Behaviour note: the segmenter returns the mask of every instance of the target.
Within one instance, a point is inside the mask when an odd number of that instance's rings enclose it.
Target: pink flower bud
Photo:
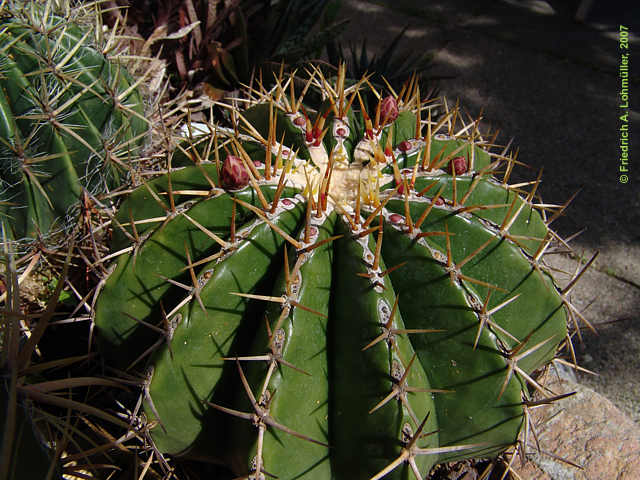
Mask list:
[[[223,188],[230,190],[236,190],[245,187],[249,182],[249,174],[241,158],[229,154],[224,161],[221,173],[221,180]]]
[[[397,224],[402,222],[404,221],[404,217],[402,215],[395,213],[394,213],[390,215],[389,220],[393,223]]]
[[[468,168],[467,159],[463,156],[458,156],[451,160],[449,165],[451,174],[454,170],[456,175],[461,175],[467,172]]]
[[[403,152],[406,152],[410,150],[411,148],[411,143],[408,141],[403,141],[398,145],[398,149]]]
[[[397,100],[392,96],[388,96],[382,99],[380,109],[380,116],[383,123],[390,123],[396,120],[399,112],[398,107]]]

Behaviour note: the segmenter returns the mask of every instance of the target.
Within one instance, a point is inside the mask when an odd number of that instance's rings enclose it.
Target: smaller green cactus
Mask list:
[[[53,12],[53,1],[44,4],[11,0],[2,3],[0,11],[0,217],[14,240],[47,236],[51,230],[61,229],[70,208],[77,203],[84,188],[92,193],[102,193],[120,185],[128,171],[127,156],[141,147],[147,128],[141,95],[123,66],[107,58],[94,44],[95,31],[75,23],[76,19]]]
[[[414,77],[399,91],[379,92],[363,78],[350,84],[342,66],[333,80],[311,65],[309,78],[299,80],[304,94],[296,95],[295,77],[279,78],[274,91],[256,90],[246,111],[233,109],[234,128],[218,128],[190,153],[197,164],[168,172],[132,192],[114,218],[114,251],[122,254],[94,304],[95,322],[105,356],[126,368],[148,359],[145,411],[155,425],[150,433],[159,452],[223,461],[244,478],[327,479],[422,478],[438,463],[464,458],[493,457],[518,442],[533,389],[543,390],[530,375],[551,360],[567,335],[567,300],[540,259],[554,237],[534,200],[537,181],[525,191],[506,183],[515,159],[504,152],[491,152],[493,142],[481,136],[476,122],[462,123],[459,109],[449,109],[443,100],[439,117],[432,114],[437,105],[421,97]],[[497,179],[500,165],[505,166],[505,178]]]

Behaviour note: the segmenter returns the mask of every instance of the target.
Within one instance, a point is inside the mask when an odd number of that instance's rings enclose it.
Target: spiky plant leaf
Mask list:
[[[409,75],[416,74],[420,76],[420,88],[424,93],[435,87],[434,83],[451,77],[445,76],[437,76],[429,73],[433,66],[433,52],[427,51],[400,51],[400,45],[408,27],[404,27],[393,39],[380,54],[372,54],[365,38],[360,44],[350,44],[347,49],[343,42],[335,39],[327,44],[327,54],[330,64],[334,65],[343,62],[347,63],[347,76],[351,78],[360,78],[366,74],[370,74],[372,83],[378,87],[385,88],[385,80],[394,88],[399,88]]]

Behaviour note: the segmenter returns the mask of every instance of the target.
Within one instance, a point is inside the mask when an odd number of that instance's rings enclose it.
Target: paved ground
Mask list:
[[[640,423],[640,304],[640,166],[637,162],[640,144],[640,2],[596,0],[584,25],[573,21],[577,1],[505,0],[450,0],[410,1],[345,0],[344,16],[352,19],[344,39],[358,43],[366,36],[370,50],[380,52],[405,25],[409,27],[399,50],[432,52],[434,59],[432,74],[454,77],[440,82],[441,92],[454,101],[458,99],[474,117],[484,108],[484,120],[504,133],[500,138],[505,143],[512,135],[520,149],[519,159],[533,167],[520,177],[529,181],[544,166],[541,193],[546,203],[563,203],[580,190],[565,216],[552,224],[556,231],[566,238],[585,228],[584,232],[571,242],[576,254],[589,258],[593,251],[601,251],[596,264],[572,292],[573,302],[584,310],[587,318],[598,327],[599,335],[584,333],[584,346],[577,348],[582,364],[601,373],[597,378],[580,377],[581,381],[600,391]],[[621,93],[621,53],[628,53],[631,66],[629,121],[631,132],[629,184],[619,183]],[[618,40],[619,24],[630,28],[630,50],[621,52]],[[576,263],[559,254],[553,264],[573,272]]]

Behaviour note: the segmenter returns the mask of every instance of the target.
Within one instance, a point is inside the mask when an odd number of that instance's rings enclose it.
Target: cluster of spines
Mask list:
[[[493,314],[517,299],[517,295],[512,297],[493,307],[489,308],[491,293],[500,288],[462,274],[461,268],[484,250],[490,242],[477,249],[462,260],[454,264],[451,246],[452,235],[445,226],[445,231],[431,232],[423,232],[419,229],[435,206],[442,207],[456,214],[465,214],[489,208],[508,208],[502,221],[494,224],[481,220],[497,231],[499,237],[508,239],[517,245],[522,245],[521,240],[541,242],[536,251],[526,256],[540,275],[542,270],[539,260],[555,237],[551,233],[543,239],[537,238],[523,238],[510,234],[509,230],[526,204],[532,207],[539,207],[543,214],[548,209],[555,209],[553,220],[562,212],[565,206],[534,205],[533,200],[539,179],[532,183],[533,189],[526,193],[526,199],[517,206],[517,195],[510,204],[499,204],[488,206],[464,205],[482,178],[496,173],[498,164],[503,162],[507,165],[503,181],[504,187],[517,193],[522,193],[521,188],[527,185],[506,186],[512,167],[517,162],[513,156],[506,156],[506,150],[499,154],[488,154],[496,160],[474,174],[471,184],[461,199],[457,198],[457,177],[466,173],[463,168],[457,168],[454,162],[455,156],[462,148],[444,155],[444,148],[431,159],[430,154],[432,134],[447,124],[447,138],[457,138],[462,135],[473,145],[477,144],[476,139],[481,140],[478,129],[478,120],[463,126],[459,132],[455,131],[456,118],[460,115],[458,109],[448,110],[445,103],[445,112],[439,122],[431,122],[431,109],[427,122],[427,131],[422,144],[415,142],[423,151],[421,162],[415,161],[413,168],[400,170],[395,153],[388,148],[381,149],[385,158],[392,156],[393,177],[395,181],[395,188],[387,192],[387,197],[364,206],[360,195],[356,195],[356,204],[352,207],[354,213],[342,212],[342,217],[350,227],[352,235],[357,239],[366,239],[368,234],[375,233],[377,237],[375,253],[370,252],[373,257],[365,260],[371,262],[367,272],[359,275],[371,279],[375,289],[382,287],[379,279],[403,266],[399,264],[384,271],[380,270],[379,263],[382,240],[383,223],[391,225],[430,249],[432,256],[442,264],[452,283],[468,282],[482,285],[488,288],[488,292],[484,300],[470,295],[467,299],[469,307],[478,314],[478,329],[475,339],[475,348],[483,328],[489,327],[500,332],[505,336],[518,343],[512,348],[505,348],[504,353],[508,366],[500,396],[514,373],[521,375],[537,389],[547,396],[546,392],[518,366],[518,361],[535,352],[552,339],[547,339],[525,349],[526,339],[520,341],[490,319]],[[232,137],[230,141],[235,155],[242,160],[257,196],[257,205],[253,206],[241,200],[235,200],[233,205],[240,204],[254,213],[279,235],[294,246],[298,250],[310,251],[315,244],[309,243],[311,230],[316,227],[312,218],[322,218],[327,208],[326,198],[329,192],[330,173],[314,201],[311,189],[307,192],[307,218],[304,230],[304,236],[296,240],[284,232],[271,220],[278,206],[279,199],[285,185],[285,166],[282,161],[282,141],[277,150],[277,159],[273,164],[273,173],[269,167],[271,162],[271,145],[275,138],[276,114],[270,114],[269,123],[269,133],[267,141],[252,127],[247,127],[247,133],[264,145],[267,152],[262,173],[255,167],[254,162],[244,150],[241,144]],[[268,425],[294,433],[271,418],[268,413],[267,386],[276,365],[283,361],[279,356],[278,342],[270,341],[271,351],[255,358],[267,361],[270,366],[257,401],[249,387],[239,364],[238,369],[247,393],[256,413],[240,415],[240,412],[221,406],[215,407],[254,421],[261,436]],[[429,200],[423,200],[436,183],[425,186],[419,191],[414,190],[418,178],[430,178],[429,173],[451,164],[452,187],[453,193],[450,199],[444,199],[444,185]],[[378,478],[403,462],[408,462],[416,474],[417,467],[411,462],[419,448],[415,443],[422,433],[424,422],[418,425],[417,418],[414,413],[415,434],[407,434],[401,456],[374,478]],[[292,306],[304,308],[301,304],[293,305],[291,276],[286,261],[285,265],[287,294],[281,297],[261,297],[246,295],[251,298],[274,301],[283,305],[282,313],[275,328],[271,329],[268,336],[272,340],[281,334],[280,324],[284,317],[284,312],[289,312]],[[308,113],[304,112],[306,132],[305,141],[312,147],[316,144],[318,139],[322,140],[327,130],[319,127],[323,127],[322,120],[317,120],[315,124],[311,124]],[[402,374],[392,375],[396,383],[388,399],[397,397],[400,402],[408,390],[404,385],[406,374],[413,362],[413,357]],[[192,278],[192,287],[180,285],[190,291],[189,300],[196,298],[204,312],[204,306],[198,296],[198,289],[202,286],[200,281],[196,279],[188,249],[185,249],[189,271]],[[261,193],[260,184],[279,176],[274,202],[269,203]],[[406,329],[401,332],[390,328],[391,315],[388,322],[381,322],[381,332],[378,341],[386,340],[390,342],[394,335],[401,333],[417,333]],[[409,203],[414,201],[429,202],[427,207],[415,222],[411,217]],[[404,202],[404,215],[388,211],[385,206],[392,198]],[[433,236],[444,236],[446,248],[442,251],[423,240]],[[192,220],[190,221],[197,227],[212,238],[223,247],[224,252],[230,245]],[[292,100],[286,103],[302,108],[302,97],[294,99],[293,76],[289,78]],[[166,211],[175,214],[173,195],[169,184],[170,209],[157,196],[153,195]],[[364,104],[359,102],[365,119],[365,130],[373,138],[373,125],[364,112]],[[343,105],[344,87],[337,96],[333,90],[323,89],[338,98],[338,105]],[[268,96],[272,110],[280,95],[271,92]],[[137,220],[131,218],[129,228],[133,230],[135,239],[139,242],[141,238],[135,233]],[[561,292],[564,304],[569,304],[565,295],[575,283],[574,281]],[[470,164],[465,166],[467,171],[474,169],[473,158],[475,149],[471,148]],[[258,451],[254,473],[261,470],[262,460]],[[420,129],[423,122],[418,121],[416,125],[416,138],[420,138]],[[281,76],[278,81],[280,93],[284,90],[285,82]],[[207,179],[213,190],[220,192],[212,178]],[[240,124],[250,125],[249,121],[242,122],[242,113],[236,112]],[[350,105],[358,92],[357,87],[346,104]],[[223,169],[216,150],[216,161],[219,172]],[[419,94],[415,103],[419,112],[422,104]],[[362,209],[370,211],[366,218],[359,217]],[[304,91],[312,84],[313,77],[307,81]],[[320,86],[324,87],[328,84],[322,76]],[[233,238],[235,228],[232,220],[231,234]],[[217,144],[218,140],[215,132],[212,140]],[[569,306],[569,311],[577,314],[577,310]],[[575,281],[581,276],[584,269],[576,275]],[[493,140],[483,144],[492,147]],[[332,99],[330,103],[334,109],[336,101]],[[290,164],[297,155],[290,155]],[[317,118],[326,118],[327,115],[319,114]],[[169,318],[178,310],[174,309],[168,316]],[[190,194],[202,195],[204,193],[188,192]],[[146,187],[147,191],[153,192],[152,187]],[[410,151],[401,146],[400,151]],[[307,138],[309,131],[314,138]],[[345,111],[337,110],[338,116]],[[335,236],[325,242],[336,240]],[[397,302],[391,311],[396,310]],[[294,273],[300,270],[294,267]],[[372,345],[365,345],[363,350]],[[327,172],[331,172],[329,164]],[[570,336],[566,337],[570,344]],[[237,361],[240,357],[232,357]],[[167,277],[166,281],[173,283]],[[299,259],[305,258],[302,254]]]

